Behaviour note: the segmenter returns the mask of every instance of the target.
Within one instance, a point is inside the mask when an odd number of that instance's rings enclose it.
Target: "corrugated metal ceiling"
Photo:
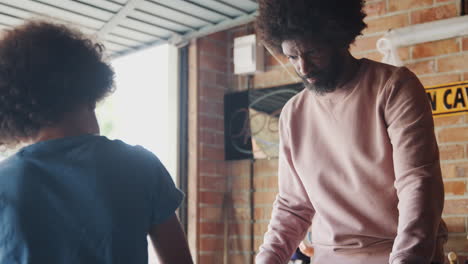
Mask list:
[[[255,0],[0,0],[0,30],[8,30],[13,27],[22,24],[26,19],[49,18],[67,23],[76,26],[85,33],[97,35],[103,43],[111,56],[119,56],[146,47],[166,43],[178,45],[185,43],[190,39],[249,22],[254,19],[258,5]]]

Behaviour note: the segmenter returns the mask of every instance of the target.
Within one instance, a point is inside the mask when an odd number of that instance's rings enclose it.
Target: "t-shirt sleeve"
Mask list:
[[[150,226],[152,226],[160,224],[169,218],[176,210],[180,205],[184,197],[184,193],[177,188],[174,183],[170,174],[161,162],[155,155],[151,153],[152,159],[152,171],[150,174],[152,187],[150,187],[151,196],[150,207],[151,209]]]
[[[444,203],[444,192],[440,166],[438,148],[434,130],[433,119],[429,101],[423,87],[415,75],[405,68],[401,68],[390,80],[387,86],[387,100],[385,108],[385,115],[388,133],[393,147],[393,159],[395,175],[394,185],[398,196],[398,229],[389,262],[393,264],[408,263],[430,263],[435,247],[437,235]]]

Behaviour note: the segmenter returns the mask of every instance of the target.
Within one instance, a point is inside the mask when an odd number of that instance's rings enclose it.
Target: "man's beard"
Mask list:
[[[333,55],[328,66],[324,68],[319,71],[311,73],[305,76],[298,75],[302,80],[304,84],[307,89],[321,95],[332,92],[336,90],[339,78],[342,72],[342,67],[337,55]],[[309,83],[306,79],[311,78],[315,79],[315,83]]]

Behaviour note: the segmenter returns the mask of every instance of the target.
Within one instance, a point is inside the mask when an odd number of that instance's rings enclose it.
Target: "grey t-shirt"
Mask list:
[[[0,163],[0,264],[11,264],[99,263],[147,263],[147,235],[149,228],[162,222],[172,215],[183,199],[183,193],[177,189],[167,171],[155,155],[139,146],[134,147],[117,140],[112,141],[102,136],[84,135],[40,142],[22,149],[16,154]]]

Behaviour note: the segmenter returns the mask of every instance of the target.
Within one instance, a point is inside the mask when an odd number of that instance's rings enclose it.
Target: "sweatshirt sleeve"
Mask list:
[[[439,159],[439,153],[435,135],[431,108],[424,89],[415,75],[405,68],[400,68],[387,83],[386,92],[385,118],[387,123],[387,128],[393,149],[393,158],[395,177],[394,185],[398,196],[398,209],[399,213],[397,234],[390,257],[390,264],[415,264],[430,263],[436,244],[436,239],[444,203],[444,192]]]
[[[299,244],[304,238],[309,227],[314,213],[312,206],[302,182],[295,169],[291,152],[290,137],[286,115],[281,114],[279,126],[280,140],[278,167],[279,193],[277,196],[273,206],[272,214],[267,233],[265,234],[263,243],[256,258],[255,264],[283,264],[287,263]]]

